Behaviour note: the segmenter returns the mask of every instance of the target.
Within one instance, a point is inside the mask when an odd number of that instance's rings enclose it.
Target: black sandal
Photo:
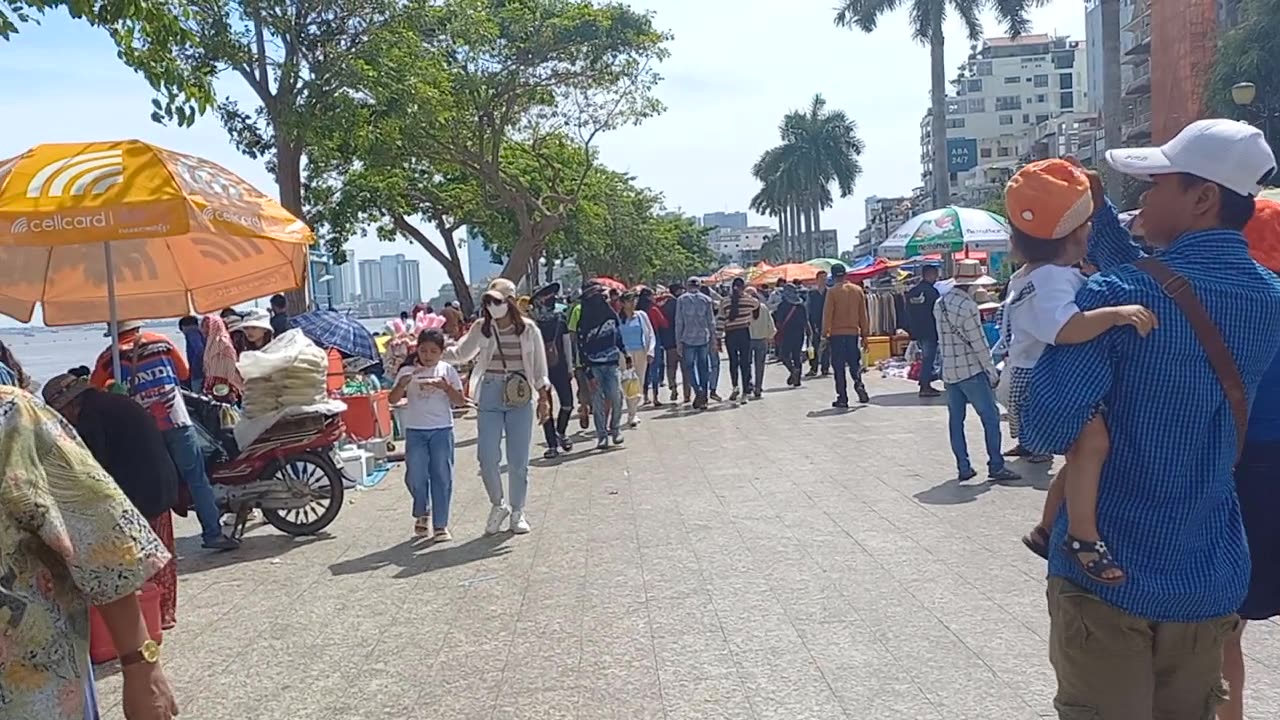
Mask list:
[[[1123,569],[1116,562],[1103,541],[1092,542],[1080,540],[1068,534],[1064,542],[1064,547],[1075,559],[1085,573],[1093,580],[1102,584],[1114,586],[1123,584],[1127,579]],[[1121,575],[1115,578],[1107,578],[1103,573],[1113,569],[1120,571]],[[1083,555],[1093,555],[1094,559],[1086,561],[1082,558]]]
[[[1049,550],[1050,534],[1044,527],[1036,526],[1032,531],[1022,537],[1022,542],[1031,552],[1048,561]]]

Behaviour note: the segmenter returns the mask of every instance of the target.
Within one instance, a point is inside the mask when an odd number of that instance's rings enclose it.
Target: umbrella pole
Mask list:
[[[118,382],[123,383],[123,377],[121,368],[120,351],[118,333],[118,317],[111,242],[103,242],[109,310],[109,330],[111,334],[111,342],[114,378]]]

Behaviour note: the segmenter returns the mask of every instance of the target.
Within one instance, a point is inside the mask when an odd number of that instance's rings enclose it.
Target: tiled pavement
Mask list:
[[[783,374],[771,366],[765,401],[705,412],[650,411],[622,448],[603,453],[582,449],[554,466],[535,461],[529,507],[535,532],[525,537],[481,537],[487,505],[475,468],[473,421],[460,422],[452,543],[431,547],[409,541],[408,497],[397,470],[380,488],[352,495],[326,538],[294,540],[265,527],[253,531],[238,552],[209,556],[182,539],[179,627],[166,638],[164,661],[187,718],[358,719],[827,719],[1013,720],[1052,716],[1053,679],[1046,659],[1043,566],[1017,540],[1040,510],[1046,469],[1031,468],[1022,487],[956,486],[940,401],[919,402],[907,381],[872,378],[870,406],[832,415],[828,379],[795,391],[779,387]],[[1250,719],[1275,718],[1280,711],[1280,628],[1269,623],[1252,628],[1246,641],[1252,661]],[[118,718],[119,676],[101,679],[108,718]],[[976,417],[970,425],[970,446],[982,461]],[[184,521],[178,533],[196,534]]]

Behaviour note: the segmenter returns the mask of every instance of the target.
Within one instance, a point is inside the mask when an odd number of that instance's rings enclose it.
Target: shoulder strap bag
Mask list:
[[[1218,328],[1197,296],[1189,281],[1155,257],[1146,257],[1135,262],[1135,267],[1149,275],[1159,284],[1164,294],[1174,301],[1179,310],[1188,321],[1208,359],[1229,402],[1237,430],[1237,462],[1244,448],[1248,421],[1248,407],[1245,387],[1237,365]]]
[[[525,373],[520,371],[512,371],[508,368],[500,337],[500,331],[495,323],[492,327],[494,334],[495,349],[498,354],[504,372],[503,383],[503,399],[505,407],[514,408],[528,405],[532,399],[532,387]],[[523,349],[523,341],[518,334],[517,339]]]

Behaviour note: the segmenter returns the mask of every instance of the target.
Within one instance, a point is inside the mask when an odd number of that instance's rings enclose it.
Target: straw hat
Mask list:
[[[983,273],[983,269],[979,261],[971,259],[964,259],[956,262],[952,280],[956,286],[966,286],[971,285],[986,286],[998,284],[995,279]]]
[[[118,323],[118,334],[122,335],[127,332],[140,329],[144,327],[144,321],[138,320],[126,320]],[[109,338],[112,337],[110,324],[108,323],[105,331],[103,337]]]

